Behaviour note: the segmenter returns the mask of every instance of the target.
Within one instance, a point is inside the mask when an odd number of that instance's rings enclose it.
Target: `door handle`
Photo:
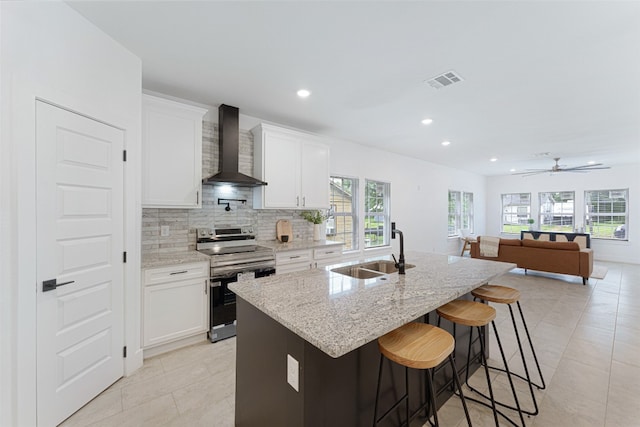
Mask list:
[[[69,281],[61,283],[57,283],[57,279],[51,279],[49,280],[43,281],[43,292],[52,291],[50,290],[55,290],[57,287],[74,283],[76,281]]]

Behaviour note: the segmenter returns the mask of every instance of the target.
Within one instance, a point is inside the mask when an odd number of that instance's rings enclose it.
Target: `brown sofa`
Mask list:
[[[583,278],[583,283],[585,285],[593,270],[593,249],[581,249],[576,242],[560,242],[540,241],[529,239],[500,239],[498,257],[484,257],[480,255],[480,245],[481,237],[478,237],[477,242],[471,243],[471,257],[482,259],[515,263],[520,268],[579,276]]]

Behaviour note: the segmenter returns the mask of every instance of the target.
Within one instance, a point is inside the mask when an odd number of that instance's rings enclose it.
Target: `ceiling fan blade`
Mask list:
[[[512,175],[519,175],[524,177],[529,176],[545,173],[550,173],[553,171],[547,170],[528,170],[528,171],[512,173]]]
[[[586,171],[593,170],[606,169],[610,169],[610,167],[604,166],[601,165],[603,164],[594,164],[590,165],[586,165],[578,166],[570,168],[563,169],[563,171],[572,171],[581,170]]]

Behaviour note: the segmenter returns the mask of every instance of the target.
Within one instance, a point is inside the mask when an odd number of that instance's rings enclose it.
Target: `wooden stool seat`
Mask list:
[[[490,302],[506,304],[511,304],[520,300],[520,292],[516,289],[498,285],[487,285],[480,286],[480,287],[472,291],[473,296],[482,300]]]
[[[495,319],[496,315],[496,311],[494,308],[482,303],[465,300],[454,300],[438,308],[436,311],[439,316],[457,324],[468,326],[485,326]]]
[[[403,366],[418,369],[429,369],[438,365],[446,359],[454,351],[455,341],[451,334],[436,326],[419,323],[409,323],[394,330],[379,338],[378,343],[380,351],[387,358]]]

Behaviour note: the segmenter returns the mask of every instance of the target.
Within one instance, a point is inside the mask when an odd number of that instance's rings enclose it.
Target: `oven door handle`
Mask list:
[[[266,261],[268,262],[261,261],[263,262],[258,262],[241,266],[235,265],[236,266],[218,267],[211,266],[211,272],[212,280],[216,280],[216,278],[224,275],[230,273],[248,273],[253,272],[260,269],[271,268],[275,268],[275,261]]]

